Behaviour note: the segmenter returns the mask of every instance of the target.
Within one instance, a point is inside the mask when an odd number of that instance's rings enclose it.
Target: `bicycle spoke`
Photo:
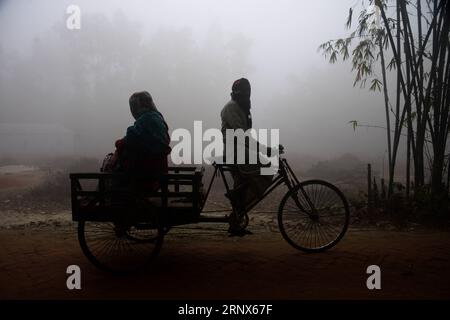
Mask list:
[[[334,245],[341,236],[345,232],[348,221],[348,211],[347,206],[333,186],[323,182],[318,182],[312,181],[300,185],[296,190],[290,191],[291,195],[286,198],[283,203],[279,218],[280,226],[283,235],[290,244],[299,249],[312,250],[326,249]],[[313,205],[313,211],[309,204]]]
[[[154,250],[158,245],[158,234],[157,230],[144,228],[140,229],[134,226],[127,226],[126,224],[106,222],[85,222],[83,231],[84,237],[84,242],[88,250],[89,256],[102,266],[112,270],[132,270],[148,261]]]

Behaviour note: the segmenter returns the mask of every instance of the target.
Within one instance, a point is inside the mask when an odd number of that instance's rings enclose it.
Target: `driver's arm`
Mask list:
[[[247,128],[247,120],[244,113],[240,110],[234,108],[240,108],[237,106],[235,107],[231,105],[228,109],[223,111],[221,115],[222,117],[222,122],[226,123],[227,127],[234,130],[241,129],[245,131],[245,128]],[[273,153],[271,148],[262,144],[251,136],[248,136],[248,139],[245,139],[245,146],[250,150],[254,151],[258,151],[262,148],[266,147],[267,153],[270,156],[271,153]],[[256,150],[255,148],[256,145]]]

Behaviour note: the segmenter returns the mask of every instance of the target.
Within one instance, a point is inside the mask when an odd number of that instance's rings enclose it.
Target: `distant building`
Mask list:
[[[74,133],[61,125],[55,124],[48,124],[0,123],[0,155],[67,155],[74,154],[75,142],[75,137]]]

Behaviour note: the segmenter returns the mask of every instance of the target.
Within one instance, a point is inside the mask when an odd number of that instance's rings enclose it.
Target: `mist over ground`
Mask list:
[[[31,154],[46,154],[102,157],[114,149],[114,141],[124,135],[126,129],[133,121],[129,111],[128,98],[134,91],[149,90],[171,129],[182,128],[193,130],[193,120],[202,120],[204,128],[220,127],[220,110],[229,99],[232,81],[241,77],[247,77],[252,85],[252,113],[254,128],[278,128],[289,158],[298,157],[311,164],[318,159],[328,159],[350,153],[365,161],[371,161],[381,167],[385,156],[385,131],[380,129],[354,128],[347,122],[353,120],[372,125],[382,125],[385,118],[382,94],[352,86],[354,78],[349,63],[330,64],[317,49],[325,41],[346,35],[345,22],[349,7],[356,5],[354,0],[300,1],[296,0],[268,1],[247,0],[236,2],[194,0],[190,1],[40,1],[0,1],[0,130],[2,137],[0,152],[2,156],[15,156]],[[66,9],[72,3],[81,8],[81,30],[68,30],[66,26]]]

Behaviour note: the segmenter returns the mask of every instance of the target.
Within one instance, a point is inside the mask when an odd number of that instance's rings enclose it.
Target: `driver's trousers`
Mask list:
[[[242,210],[253,201],[261,197],[270,185],[274,175],[261,175],[261,168],[264,166],[260,164],[239,164],[231,166],[231,172],[234,182],[233,186],[235,195],[238,195],[238,209]]]

